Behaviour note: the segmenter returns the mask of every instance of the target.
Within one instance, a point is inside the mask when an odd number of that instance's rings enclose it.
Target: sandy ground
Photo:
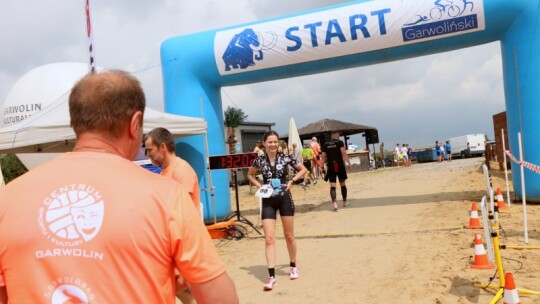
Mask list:
[[[479,202],[486,191],[486,183],[481,167],[484,158],[473,158],[443,163],[414,164],[410,167],[397,167],[349,174],[348,185],[350,207],[332,213],[329,196],[329,183],[321,182],[304,190],[298,186],[293,189],[293,197],[296,203],[295,230],[298,248],[298,265],[301,277],[294,281],[288,279],[288,256],[279,220],[277,230],[279,238],[276,243],[276,275],[278,283],[273,291],[263,292],[262,287],[267,277],[267,271],[264,253],[264,240],[250,227],[239,222],[249,232],[246,237],[239,240],[215,240],[216,245],[235,283],[242,303],[489,303],[495,292],[474,287],[473,283],[488,283],[495,270],[470,270],[474,252],[472,244],[474,233],[483,231],[462,228],[470,222],[471,201]],[[540,291],[540,250],[503,250],[502,254],[505,271],[512,271],[518,287]],[[511,245],[525,245],[522,207],[521,203],[515,203],[509,208],[512,213],[501,213],[499,218],[506,237],[500,243]],[[241,186],[239,190],[241,214],[262,230],[257,200],[249,191],[249,186]],[[540,206],[528,204],[527,209],[529,229],[529,245],[540,246],[539,218]],[[504,173],[494,169],[491,173],[494,188],[505,189]],[[521,297],[521,303],[540,303],[540,296]],[[231,192],[232,210],[236,209],[233,191]],[[493,283],[498,286],[498,278]]]

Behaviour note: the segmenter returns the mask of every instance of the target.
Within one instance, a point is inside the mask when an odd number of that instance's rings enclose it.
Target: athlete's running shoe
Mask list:
[[[347,201],[344,201],[343,203],[343,207],[349,207],[350,205],[351,204]]]
[[[273,277],[268,277],[267,283],[265,284],[263,289],[264,291],[268,291],[272,290],[277,283],[276,279]]]
[[[290,280],[294,280],[300,277],[299,276],[299,275],[297,267],[291,267],[290,270]]]

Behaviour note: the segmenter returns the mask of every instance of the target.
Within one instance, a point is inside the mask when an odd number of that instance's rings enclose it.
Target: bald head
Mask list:
[[[70,123],[77,137],[86,132],[95,132],[112,136],[117,138],[121,134],[123,127],[129,124],[134,114],[138,111],[144,113],[145,105],[145,96],[139,81],[128,73],[121,71],[114,70],[96,74],[90,74],[84,77],[76,83],[71,92],[69,99],[69,109],[71,121]]]

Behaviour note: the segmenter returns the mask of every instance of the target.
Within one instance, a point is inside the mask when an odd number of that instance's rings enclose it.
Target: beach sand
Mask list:
[[[414,164],[410,167],[394,167],[367,172],[350,173],[347,182],[350,207],[332,212],[329,195],[329,184],[321,181],[305,190],[298,186],[293,188],[293,197],[296,205],[295,228],[298,250],[297,263],[301,277],[293,282],[288,277],[289,261],[281,224],[277,221],[276,262],[277,287],[266,293],[262,289],[267,277],[267,270],[264,252],[264,239],[250,227],[242,223],[237,223],[250,233],[240,240],[213,240],[239,292],[240,303],[489,303],[495,292],[474,287],[473,283],[488,283],[495,270],[472,270],[470,266],[474,258],[473,237],[479,231],[486,242],[483,230],[463,229],[469,222],[472,201],[478,203],[486,192],[486,182],[482,170],[483,158],[471,158],[449,162]],[[502,250],[504,270],[513,272],[517,287],[540,291],[540,250]],[[499,217],[505,236],[500,243],[511,245],[525,245],[522,204],[513,202],[509,213],[501,213]],[[240,186],[239,191],[241,213],[262,232],[257,198],[249,192],[249,186]],[[540,239],[538,214],[540,206],[527,204],[529,245],[540,246]],[[505,190],[504,172],[491,170],[493,187]],[[540,303],[540,296],[520,296],[522,303]],[[235,193],[231,191],[232,210],[236,210]],[[498,287],[500,282],[496,279],[492,282]],[[337,197],[342,198],[338,186]]]

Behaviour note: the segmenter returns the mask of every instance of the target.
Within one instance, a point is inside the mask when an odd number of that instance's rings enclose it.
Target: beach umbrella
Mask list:
[[[292,116],[290,119],[289,126],[288,141],[289,139],[288,145],[291,146],[292,146],[293,143],[296,143],[298,147],[302,147],[302,142],[299,135],[294,118]]]

